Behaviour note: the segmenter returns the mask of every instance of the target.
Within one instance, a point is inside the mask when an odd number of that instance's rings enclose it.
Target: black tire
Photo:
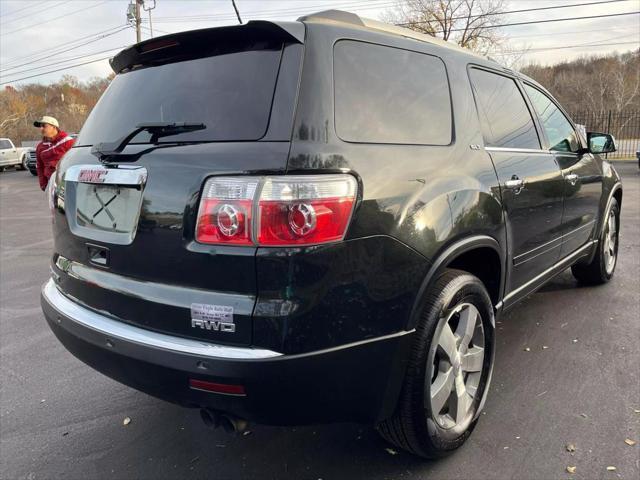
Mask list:
[[[36,176],[37,176],[37,170],[30,170],[31,175]]]
[[[24,155],[21,162],[20,169],[21,170],[27,170],[27,163],[28,159],[27,155]]]
[[[417,325],[402,391],[394,414],[377,426],[379,433],[388,441],[409,452],[428,459],[441,458],[451,453],[462,445],[470,435],[475,426],[490,379],[493,359],[494,341],[494,313],[491,300],[482,282],[476,277],[463,271],[449,269],[442,273],[427,294],[425,306]],[[443,335],[445,326],[451,326],[461,305],[474,306],[480,316],[478,322],[484,333],[484,355],[480,362],[481,369],[478,373],[475,397],[468,404],[469,409],[464,422],[447,427],[444,422],[448,413],[441,415],[442,409],[434,415],[431,400],[433,383],[443,370],[434,364],[442,365],[442,360],[438,360],[442,348],[435,339]],[[448,399],[443,403],[445,411],[450,409],[451,402],[457,398],[458,383],[454,383],[453,390],[441,397]],[[448,370],[456,379],[458,375],[467,375],[466,380],[472,374],[460,372],[462,363],[458,363],[457,372],[453,367]],[[462,324],[460,319],[455,336],[456,342],[464,340],[456,334]],[[475,344],[475,335],[467,344]],[[477,323],[473,328],[474,333],[478,327]],[[430,397],[424,396],[427,390]]]
[[[618,250],[618,242],[620,226],[619,206],[616,199],[612,198],[609,209],[606,213],[603,226],[600,234],[596,252],[590,263],[578,263],[572,266],[572,272],[575,278],[583,284],[594,285],[607,283],[613,276],[617,264]],[[610,234],[611,233],[609,219],[612,214],[615,226],[614,238],[612,240]],[[610,264],[611,254],[613,254],[613,265]]]

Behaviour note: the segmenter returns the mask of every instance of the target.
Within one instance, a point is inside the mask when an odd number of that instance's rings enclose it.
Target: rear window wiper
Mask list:
[[[155,144],[159,138],[189,132],[205,129],[207,125],[200,123],[188,123],[146,122],[137,125],[134,130],[122,138],[113,142],[109,142],[97,144],[92,147],[91,153],[101,161],[105,161],[111,157],[118,156],[133,138],[143,131],[151,133],[150,143]]]

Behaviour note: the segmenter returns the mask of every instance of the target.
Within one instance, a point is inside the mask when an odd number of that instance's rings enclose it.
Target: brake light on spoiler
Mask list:
[[[196,230],[196,240],[201,243],[227,245],[288,246],[321,244],[342,240],[346,232],[356,200],[357,182],[353,176],[346,174],[330,175],[280,176],[256,177],[213,177],[206,181],[200,202]]]

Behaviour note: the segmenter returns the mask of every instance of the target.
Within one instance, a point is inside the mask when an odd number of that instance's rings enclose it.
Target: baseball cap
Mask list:
[[[42,126],[42,124],[49,124],[59,128],[59,124],[56,118],[49,116],[43,116],[41,119],[34,121],[33,126],[38,127]]]

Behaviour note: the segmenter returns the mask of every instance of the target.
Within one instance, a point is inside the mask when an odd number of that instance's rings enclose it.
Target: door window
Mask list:
[[[540,149],[540,143],[531,114],[521,93],[514,79],[505,76],[478,69],[471,69],[470,74],[471,80],[478,107],[485,144],[490,147]]]
[[[564,152],[577,152],[580,147],[576,133],[571,124],[558,107],[553,102],[550,98],[539,90],[529,85],[525,84],[525,90],[531,101],[537,114],[540,118],[541,122],[549,142],[550,150]]]
[[[0,140],[0,149],[10,149],[12,148],[11,143],[7,140]]]

